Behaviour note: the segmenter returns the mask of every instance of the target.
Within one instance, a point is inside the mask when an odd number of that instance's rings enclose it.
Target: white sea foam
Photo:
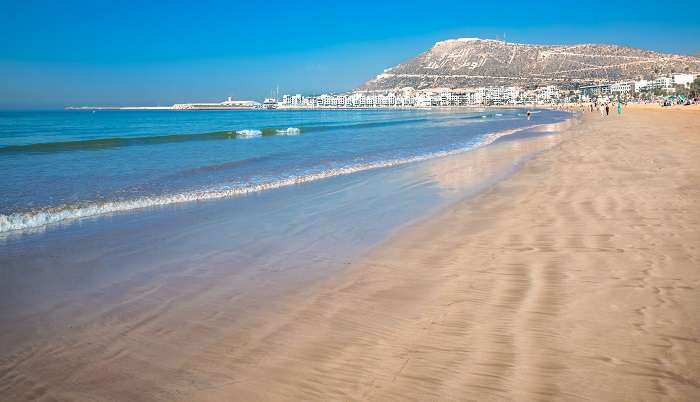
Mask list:
[[[300,128],[290,127],[286,129],[280,129],[276,130],[276,134],[279,135],[288,136],[292,136],[299,135],[301,132]]]
[[[322,171],[299,175],[292,175],[262,183],[243,185],[229,188],[207,189],[167,195],[143,197],[127,200],[87,203],[79,205],[71,205],[6,215],[0,213],[0,233],[28,229],[32,229],[55,223],[83,218],[144,208],[225,198],[310,182],[331,177],[345,175],[368,170],[402,165],[466,152],[478,147],[490,144],[502,137],[521,131],[534,128],[543,125],[541,124],[490,133],[482,137],[480,142],[467,145],[456,149],[436,152],[410,157],[363,163],[328,169]]]
[[[262,131],[260,130],[248,129],[243,129],[245,130],[236,131],[236,133],[237,137],[244,138],[251,138],[258,137],[262,135]]]

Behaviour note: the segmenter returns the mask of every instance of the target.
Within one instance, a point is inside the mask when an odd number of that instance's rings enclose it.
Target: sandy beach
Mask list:
[[[186,272],[157,287],[135,286],[134,296],[88,316],[79,309],[71,314],[83,317],[76,325],[46,341],[4,352],[0,359],[0,400],[132,401],[403,400],[428,401],[592,400],[599,401],[692,401],[700,399],[700,208],[700,109],[660,109],[629,106],[621,116],[584,113],[581,122],[564,134],[564,141],[527,162],[517,172],[474,197],[470,197],[404,229],[343,270],[264,308],[256,308],[256,299],[245,302],[220,279],[232,274],[218,266],[218,287],[196,285],[186,301],[171,299],[172,289],[197,279],[198,272]],[[461,180],[450,166],[445,166],[445,181]],[[243,309],[255,312],[244,322],[236,314]]]
[[[700,251],[700,162],[700,113],[693,111],[631,109],[605,119],[591,112],[563,144],[532,161],[518,173],[478,197],[459,204],[393,238],[344,275],[302,297],[296,307],[271,318],[269,326],[231,355],[230,364],[236,380],[216,388],[191,393],[184,399],[221,400],[233,396],[241,400],[628,400],[694,401],[700,398],[700,307]]]

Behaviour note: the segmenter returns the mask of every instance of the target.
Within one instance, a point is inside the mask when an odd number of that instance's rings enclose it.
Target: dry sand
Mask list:
[[[178,330],[178,317],[169,317],[145,336],[130,336],[87,327],[68,347],[60,344],[6,357],[0,362],[0,400],[201,400],[205,401],[306,400],[414,400],[418,401],[561,400],[630,401],[651,400],[700,401],[700,114],[696,111],[631,109],[603,120],[597,113],[586,113],[582,123],[571,130],[566,141],[527,163],[519,172],[489,189],[399,233],[342,274],[301,293],[290,303],[262,316],[244,332],[203,326],[198,333],[215,333],[193,350],[183,346],[199,342],[195,332],[178,334],[181,344],[159,342]],[[225,315],[207,322],[225,325]],[[157,310],[167,315],[168,304]]]

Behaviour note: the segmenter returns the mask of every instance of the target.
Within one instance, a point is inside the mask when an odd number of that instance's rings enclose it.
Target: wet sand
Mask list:
[[[231,274],[219,263],[220,276],[193,268],[160,285],[138,285],[106,306],[50,339],[0,357],[0,400],[228,401],[233,400],[656,400],[691,401],[700,399],[700,250],[700,112],[627,109],[623,115],[601,119],[597,113],[585,113],[583,123],[571,129],[563,143],[524,164],[518,172],[485,191],[404,229],[348,268],[257,311],[254,299],[244,303],[256,313],[245,319],[238,315],[243,300],[225,281]],[[429,166],[446,188],[468,179],[460,174],[453,158]],[[176,299],[173,291],[196,279],[198,286]],[[217,286],[203,286],[197,278],[216,275]]]

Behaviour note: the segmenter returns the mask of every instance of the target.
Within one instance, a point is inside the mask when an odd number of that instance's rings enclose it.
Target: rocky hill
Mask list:
[[[667,54],[615,45],[586,44],[574,45],[537,45],[509,43],[503,41],[474,38],[462,38],[438,42],[427,52],[389,69],[363,85],[360,90],[383,90],[410,87],[418,89],[443,87],[452,88],[487,86],[527,86],[556,84],[568,87],[604,81],[650,78],[663,74],[677,72],[700,72],[700,57]]]

